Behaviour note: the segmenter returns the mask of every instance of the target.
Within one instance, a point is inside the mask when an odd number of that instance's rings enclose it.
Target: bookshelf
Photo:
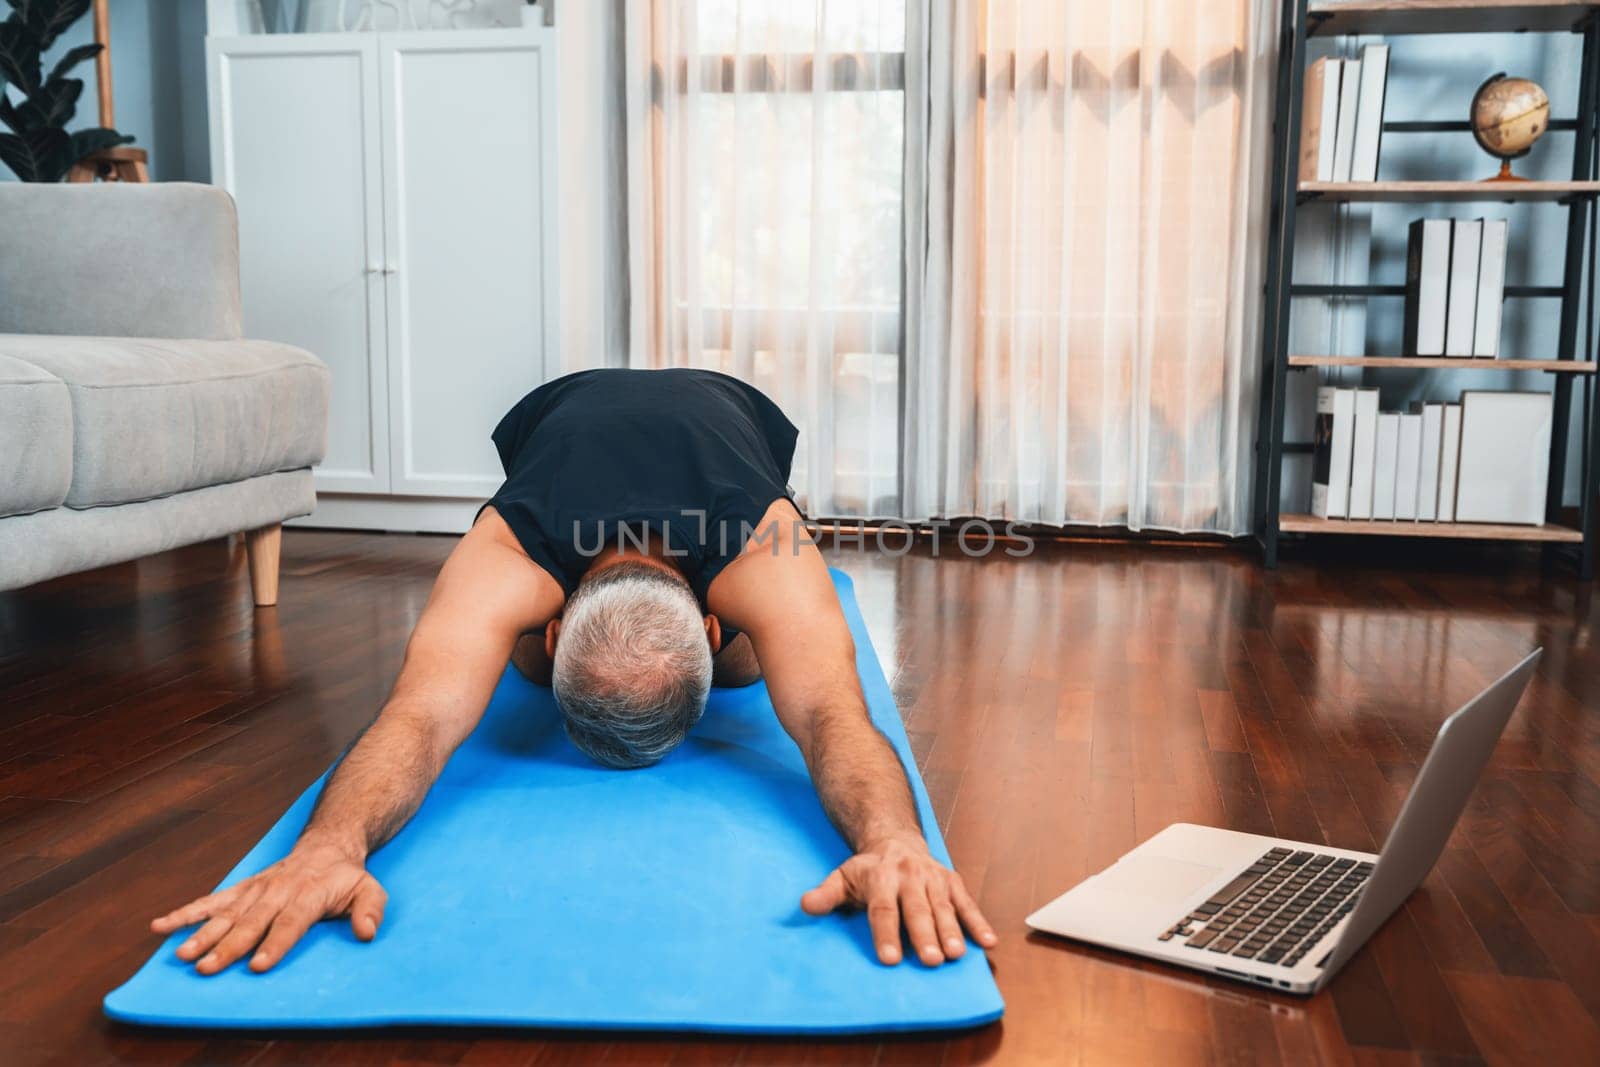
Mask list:
[[[1595,279],[1585,275],[1591,217],[1600,201],[1600,176],[1596,167],[1597,112],[1600,108],[1600,4],[1529,0],[1283,0],[1273,127],[1274,151],[1268,226],[1260,405],[1257,438],[1256,527],[1266,567],[1276,567],[1281,539],[1329,535],[1543,543],[1573,554],[1581,577],[1593,577],[1600,491],[1600,405],[1594,396],[1593,339],[1585,332],[1582,356],[1579,342],[1585,291],[1594,305]],[[1552,118],[1548,134],[1571,138],[1571,180],[1504,183],[1445,181],[1304,182],[1297,180],[1307,39],[1314,36],[1524,32],[1580,34],[1582,53],[1576,116]],[[1376,372],[1396,369],[1498,372],[1533,371],[1551,374],[1554,414],[1545,525],[1531,526],[1397,520],[1352,521],[1279,511],[1284,458],[1311,450],[1304,442],[1284,442],[1285,400],[1288,376],[1338,367],[1358,367]],[[1291,277],[1297,208],[1310,202],[1537,203],[1568,213],[1564,251],[1547,257],[1562,263],[1561,285],[1506,285],[1506,298],[1549,300],[1560,306],[1556,350],[1545,358],[1439,358],[1289,354],[1288,341],[1293,297],[1389,298],[1404,295],[1404,286],[1296,284]],[[1555,521],[1561,512],[1575,387],[1583,391],[1581,503],[1577,525]],[[1383,117],[1384,134],[1465,133],[1468,122],[1407,122]],[[1463,107],[1473,87],[1464,86]]]
[[[1341,202],[1366,202],[1383,201],[1406,202],[1565,202],[1593,196],[1600,192],[1600,181],[1527,181],[1512,183],[1488,183],[1472,181],[1451,181],[1299,182],[1296,193],[1302,202],[1314,199]]]
[[[1592,12],[1594,4],[1544,0],[1525,0],[1509,3],[1499,0],[1313,0],[1307,6],[1307,33],[1311,36],[1534,32],[1579,32],[1581,22]]]
[[[1550,373],[1595,374],[1595,364],[1583,361],[1447,357],[1358,356],[1290,355],[1287,360],[1289,367],[1354,367],[1424,369],[1448,369],[1454,371],[1541,371]]]
[[[1321,534],[1367,535],[1468,540],[1491,540],[1572,543],[1582,543],[1583,535],[1580,530],[1554,523],[1536,526],[1471,523],[1447,523],[1405,520],[1388,520],[1374,521],[1319,518],[1313,515],[1286,513],[1280,516],[1280,529],[1289,532]]]

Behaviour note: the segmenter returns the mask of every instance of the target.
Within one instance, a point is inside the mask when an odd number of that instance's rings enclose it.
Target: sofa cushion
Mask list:
[[[71,483],[73,450],[71,403],[67,387],[60,379],[33,364],[0,352],[0,517],[29,513],[62,505]]]
[[[329,382],[328,369],[310,354],[285,344],[257,341],[202,341],[0,334],[0,353],[20,358],[62,379],[71,397],[73,441],[72,477],[65,504],[80,508],[150,499],[178,492],[311,465],[323,458],[326,442]]]
[[[237,339],[241,334],[237,222],[233,199],[220,188],[189,183],[0,183],[0,333]]]

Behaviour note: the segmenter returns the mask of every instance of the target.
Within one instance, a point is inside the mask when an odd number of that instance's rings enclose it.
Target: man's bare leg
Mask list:
[[[713,685],[719,687],[744,687],[760,680],[762,675],[751,641],[746,634],[740,633],[713,657]]]

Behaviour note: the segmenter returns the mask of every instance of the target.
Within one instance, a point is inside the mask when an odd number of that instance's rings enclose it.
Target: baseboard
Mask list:
[[[375,496],[319,492],[316,509],[309,515],[290,520],[285,524],[296,527],[377,530],[388,532],[464,533],[471,525],[484,501],[446,498]]]

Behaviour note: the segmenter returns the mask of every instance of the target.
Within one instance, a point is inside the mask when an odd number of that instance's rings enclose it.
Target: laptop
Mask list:
[[[1188,824],[1174,824],[1026,918],[1032,929],[1243,981],[1309,995],[1323,987],[1422,882],[1444,848],[1543,651],[1539,648],[1443,722],[1380,855]]]

